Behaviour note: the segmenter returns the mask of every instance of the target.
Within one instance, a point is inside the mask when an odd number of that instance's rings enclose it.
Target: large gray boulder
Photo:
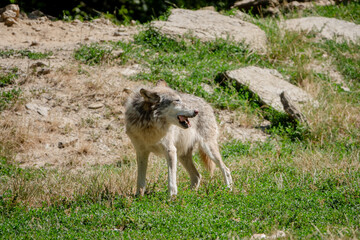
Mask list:
[[[312,98],[307,92],[283,79],[280,73],[275,70],[271,69],[265,69],[253,66],[249,66],[235,70],[225,72],[225,78],[229,80],[234,81],[240,86],[245,86],[249,88],[249,90],[259,96],[260,100],[266,104],[281,112],[285,112],[283,106],[280,99],[280,94],[285,91],[291,98],[291,100],[297,104],[300,104],[312,101]]]
[[[303,31],[307,32],[314,31],[318,35],[323,38],[331,40],[335,40],[339,42],[344,41],[351,41],[356,42],[360,40],[360,26],[354,23],[333,18],[319,17],[306,17],[304,18],[299,18],[287,20],[284,23],[285,28],[289,30],[296,31]]]
[[[167,21],[153,21],[152,26],[159,29],[161,33],[172,36],[183,36],[189,33],[198,38],[204,41],[214,40],[217,38],[222,38],[224,39],[229,38],[235,41],[240,42],[244,41],[247,44],[253,49],[260,50],[265,50],[266,44],[266,37],[265,32],[255,25],[237,18],[222,15],[217,12],[208,10],[197,10],[197,11],[181,9],[173,9]]]

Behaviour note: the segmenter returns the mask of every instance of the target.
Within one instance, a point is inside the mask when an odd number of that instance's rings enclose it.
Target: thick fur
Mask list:
[[[230,172],[223,162],[219,152],[217,140],[218,130],[215,117],[211,106],[202,99],[191,95],[177,92],[168,87],[164,81],[160,81],[155,88],[150,90],[142,89],[131,96],[127,102],[125,115],[126,125],[126,132],[130,138],[135,148],[137,156],[138,171],[137,180],[137,194],[143,195],[145,191],[146,172],[148,159],[150,152],[167,157],[169,188],[170,195],[177,195],[176,172],[178,158],[190,175],[191,185],[195,190],[199,186],[201,177],[194,165],[192,158],[192,151],[198,143],[201,158],[208,170],[212,171],[214,163],[219,167],[223,174],[226,184],[230,189],[232,185],[232,180]]]

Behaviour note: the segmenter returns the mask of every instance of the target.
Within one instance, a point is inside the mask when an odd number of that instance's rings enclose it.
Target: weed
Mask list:
[[[110,55],[111,51],[112,50],[102,48],[99,44],[92,44],[88,46],[84,45],[77,50],[75,52],[75,59],[87,64],[90,65],[98,64],[103,61],[106,57]]]
[[[0,90],[0,111],[1,111],[10,107],[18,100],[20,95],[21,91],[20,89],[12,89],[6,91]]]
[[[40,52],[34,52],[30,50],[15,50],[12,49],[8,50],[0,51],[0,57],[5,58],[7,58],[11,56],[19,57],[23,58],[24,57],[35,60],[41,59],[45,59],[54,54],[51,51],[42,53]]]
[[[5,74],[4,73],[0,73],[0,88],[13,84],[15,79],[18,77],[18,69],[16,68],[14,68],[10,70],[11,71]]]

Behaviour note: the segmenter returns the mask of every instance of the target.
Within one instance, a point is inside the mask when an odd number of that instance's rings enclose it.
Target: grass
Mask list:
[[[9,86],[14,84],[16,79],[18,76],[18,69],[16,68],[12,68],[14,69],[10,69],[10,71],[5,73],[5,72],[1,73],[0,71],[0,112],[11,107],[13,105],[14,105],[19,98],[21,91],[19,88],[13,88]],[[5,89],[4,88],[6,87],[10,87]]]
[[[19,57],[22,58],[26,57],[29,59],[35,60],[44,59],[48,58],[48,57],[53,55],[53,53],[51,52],[43,52],[45,53],[39,52],[34,52],[30,50],[15,50],[12,49],[8,50],[1,50],[0,53],[0,57],[4,58],[8,58],[11,56]]]
[[[150,161],[148,173],[148,194],[139,198],[134,197],[136,172],[136,160],[129,157],[111,165],[89,166],[77,170],[70,167],[48,168],[20,168],[9,151],[17,151],[0,141],[0,235],[2,239],[39,238],[72,238],[176,239],[208,239],[249,238],[256,233],[264,233],[269,236],[278,230],[286,231],[286,238],[315,239],[360,239],[360,167],[360,147],[359,44],[328,41],[317,42],[312,34],[306,35],[287,32],[278,28],[275,20],[254,18],[253,21],[265,31],[269,42],[268,51],[265,55],[250,50],[245,45],[222,40],[204,43],[189,36],[181,40],[166,37],[150,27],[139,33],[131,43],[114,42],[85,45],[75,51],[74,56],[82,64],[105,66],[115,64],[142,64],[146,70],[132,78],[137,81],[144,80],[154,82],[161,78],[166,80],[173,88],[203,97],[215,107],[246,113],[248,124],[239,121],[239,125],[253,126],[265,119],[269,119],[273,125],[267,131],[272,135],[265,143],[244,143],[233,141],[221,144],[221,153],[227,166],[231,169],[235,185],[232,193],[226,190],[219,171],[212,177],[200,167],[203,178],[200,188],[197,192],[189,190],[189,177],[181,166],[178,171],[179,196],[170,200],[167,191],[167,169],[165,161],[155,158]],[[303,111],[309,121],[308,127],[289,120],[287,116],[261,104],[256,96],[227,82],[221,83],[215,80],[222,72],[250,65],[276,69],[293,83],[310,92],[318,102],[319,107],[304,107]],[[339,16],[356,21],[358,5],[351,3],[334,7],[318,7],[304,14]],[[342,74],[351,91],[345,92],[324,73],[317,72],[313,66],[316,62],[329,63]],[[7,89],[15,80],[8,75],[0,81]],[[96,125],[94,119],[84,119],[83,124]],[[199,165],[199,155],[194,155],[196,165]],[[204,86],[210,86],[213,93],[204,90]],[[16,143],[27,142],[18,136]],[[12,134],[18,134],[14,128]],[[7,126],[11,123],[1,123]]]
[[[1,164],[2,181],[7,181],[8,185],[2,187],[0,233],[4,238],[37,236],[37,238],[97,238],[101,236],[107,238],[116,237],[141,239],[148,238],[215,238],[226,239],[230,236],[246,237],[256,233],[270,234],[277,230],[285,230],[288,236],[303,238],[359,237],[359,221],[358,214],[360,203],[360,179],[359,164],[352,165],[354,150],[358,151],[358,145],[350,146],[338,143],[325,149],[318,148],[314,149],[311,145],[285,142],[280,146],[270,142],[255,145],[234,142],[223,145],[222,152],[225,160],[232,169],[235,184],[233,192],[226,191],[218,171],[213,179],[205,175],[203,183],[197,193],[188,189],[188,177],[181,168],[179,175],[179,196],[175,199],[168,199],[165,163],[153,163],[151,168],[150,193],[142,198],[133,198],[127,182],[116,181],[127,171],[134,171],[135,164],[118,167],[114,165],[102,166],[93,168],[94,174],[87,176],[75,173],[43,169],[23,170],[3,160]],[[322,166],[308,166],[306,157],[316,154],[321,155],[330,150],[336,155]],[[56,188],[51,191],[54,178],[65,186],[76,179],[78,183],[70,193]],[[36,188],[31,182],[43,182],[42,188]],[[154,169],[161,167],[158,177],[154,176]],[[26,208],[27,204],[41,205],[36,208]],[[38,198],[46,198],[43,202],[33,202]],[[45,194],[40,189],[47,189],[49,193]],[[128,179],[133,183],[135,175]]]

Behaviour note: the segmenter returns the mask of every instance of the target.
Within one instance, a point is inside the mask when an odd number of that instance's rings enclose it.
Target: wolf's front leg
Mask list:
[[[138,167],[137,176],[137,188],[136,195],[140,195],[143,196],[145,192],[146,186],[146,176],[147,166],[148,162],[149,152],[147,152],[137,151],[137,169]]]
[[[168,184],[169,192],[170,196],[174,196],[177,195],[177,185],[176,181],[177,163],[177,152],[175,146],[171,146],[166,149],[166,155],[168,166]]]

